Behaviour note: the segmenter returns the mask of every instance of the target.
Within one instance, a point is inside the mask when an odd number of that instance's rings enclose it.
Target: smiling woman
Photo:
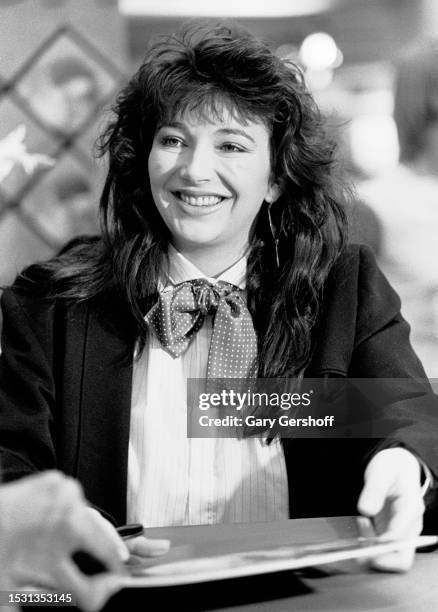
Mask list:
[[[233,117],[233,113],[224,107],[220,116],[199,118],[195,115],[186,115],[158,129],[153,142],[148,165],[152,195],[156,206],[171,234],[174,246],[210,277],[218,274],[242,257],[248,246],[250,229],[264,201],[272,204],[280,194],[279,187],[273,180],[270,162],[270,130],[264,123],[247,121],[244,125]]]
[[[358,511],[374,518],[379,530],[391,537],[416,535],[422,528],[423,505],[420,473],[438,475],[436,401],[420,364],[409,343],[409,327],[400,315],[400,302],[365,247],[345,247],[344,187],[336,171],[334,146],[325,134],[324,123],[297,67],[275,56],[269,47],[238,26],[196,24],[150,45],[144,62],[117,98],[113,117],[101,141],[102,152],[108,155],[108,174],[100,201],[103,239],[82,240],[67,246],[56,259],[27,269],[3,295],[4,329],[1,381],[0,446],[7,479],[56,465],[80,480],[90,501],[116,522],[139,522],[147,526],[274,520],[291,516],[352,515]],[[298,391],[308,378],[330,377],[381,378],[382,402],[364,397],[359,407],[388,425],[381,439],[289,439],[292,431],[267,431],[277,417],[268,409],[259,437],[238,431],[235,438],[187,438],[187,379],[289,378]],[[414,556],[404,553],[380,563],[381,567],[406,570]]]

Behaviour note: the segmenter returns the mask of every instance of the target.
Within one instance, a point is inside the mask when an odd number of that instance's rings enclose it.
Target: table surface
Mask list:
[[[108,610],[144,609],[146,603],[149,610],[220,610],[230,612],[274,612],[286,610],[311,611],[400,611],[430,612],[438,609],[438,551],[417,552],[415,565],[408,574],[393,574],[373,572],[362,567],[355,561],[351,561],[305,569],[184,586],[146,589],[126,589],[114,597],[108,606]],[[165,557],[168,561],[208,554],[220,554],[242,549],[259,549],[265,546],[290,544],[291,539],[297,543],[321,541],[360,535],[355,517],[333,517],[316,519],[300,519],[278,522],[148,529],[145,534],[151,537],[169,538],[172,542],[172,551]]]

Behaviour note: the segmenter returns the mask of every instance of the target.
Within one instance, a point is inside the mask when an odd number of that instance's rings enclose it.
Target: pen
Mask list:
[[[143,525],[139,523],[133,523],[118,527],[117,530],[118,534],[125,540],[131,538],[136,537],[143,534]]]

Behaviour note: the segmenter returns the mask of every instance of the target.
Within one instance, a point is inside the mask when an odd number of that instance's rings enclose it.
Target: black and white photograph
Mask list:
[[[361,612],[392,610],[426,612],[438,609],[438,89],[438,2],[434,0],[257,0],[0,0],[0,606],[6,610],[66,608],[87,612],[131,610]]]

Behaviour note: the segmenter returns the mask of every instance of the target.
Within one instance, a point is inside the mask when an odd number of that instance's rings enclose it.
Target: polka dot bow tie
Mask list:
[[[188,347],[195,334],[202,326],[207,315],[214,315],[213,329],[208,358],[207,378],[248,378],[257,376],[257,340],[251,316],[246,305],[244,292],[234,285],[222,281],[212,284],[203,278],[184,282],[161,292],[158,301],[146,315],[145,320],[155,333],[165,350],[175,357],[180,356]]]

